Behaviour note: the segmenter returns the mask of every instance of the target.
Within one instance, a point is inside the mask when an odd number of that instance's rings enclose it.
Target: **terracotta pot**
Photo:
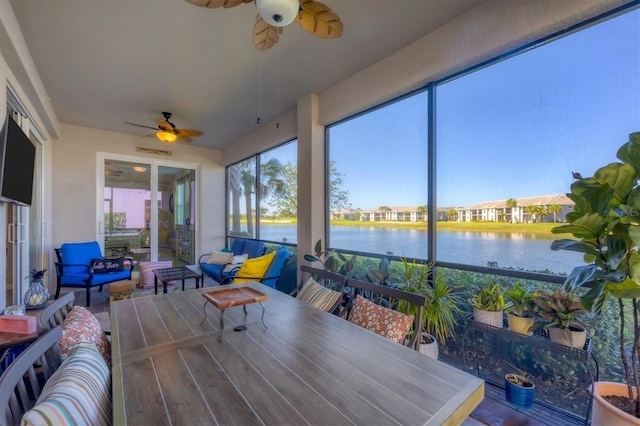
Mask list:
[[[593,393],[591,417],[591,426],[620,425],[640,425],[640,419],[637,418],[617,408],[605,400],[602,395],[608,396],[612,395],[619,396],[628,396],[627,386],[621,383],[607,382],[595,382],[593,385]]]
[[[507,317],[509,330],[513,331],[520,334],[528,335],[532,335],[532,331],[529,331],[530,327],[534,325],[534,319],[532,318],[521,317],[508,313]]]
[[[479,309],[474,307],[474,320],[478,322],[499,328],[503,327],[503,311],[487,311]]]
[[[580,326],[576,325],[570,325],[570,339],[568,339],[564,329],[556,327],[552,327],[548,328],[550,340],[555,343],[574,348],[581,349],[584,347],[586,340],[586,329]]]
[[[535,394],[535,388],[534,383],[524,377],[517,374],[505,374],[505,396],[507,400],[521,408],[529,408],[533,406]],[[522,385],[517,384],[508,379],[511,377],[517,377]]]
[[[431,335],[427,333],[422,333],[422,339],[421,343],[419,347],[419,352],[437,360],[439,356],[439,350],[437,340]]]

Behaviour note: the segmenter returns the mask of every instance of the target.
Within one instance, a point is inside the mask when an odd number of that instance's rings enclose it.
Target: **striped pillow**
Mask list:
[[[93,343],[81,342],[74,347],[60,367],[47,381],[38,400],[37,405],[25,413],[21,425],[67,424],[90,425],[112,425],[112,405],[110,372],[102,356]]]
[[[343,295],[341,293],[327,288],[317,283],[313,278],[309,278],[303,285],[296,297],[300,300],[310,305],[325,311],[329,312]]]

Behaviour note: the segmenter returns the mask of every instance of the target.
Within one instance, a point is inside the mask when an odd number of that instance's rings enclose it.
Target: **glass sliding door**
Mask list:
[[[158,166],[158,173],[157,213],[158,221],[157,231],[158,237],[158,260],[173,260],[175,265],[195,263],[195,225],[196,221],[195,190],[195,170],[166,166]]]
[[[104,175],[102,217],[97,218],[99,222],[98,231],[104,239],[104,252],[107,257],[132,256],[136,262],[144,261],[171,260],[175,266],[195,263],[196,249],[196,165],[177,163],[125,156],[101,154],[97,162],[104,167]]]
[[[149,260],[151,253],[151,177],[151,164],[106,159],[104,165],[104,241],[105,257],[133,256],[138,261]]]

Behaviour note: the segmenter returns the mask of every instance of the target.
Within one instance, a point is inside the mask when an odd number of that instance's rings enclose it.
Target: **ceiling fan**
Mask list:
[[[177,128],[175,124],[170,121],[173,113],[167,112],[162,112],[163,117],[156,120],[157,127],[153,127],[125,121],[125,123],[139,127],[155,130],[154,134],[160,141],[167,142],[178,142],[187,143],[191,142],[191,138],[200,136],[204,134],[203,132],[198,130]]]
[[[293,22],[298,22],[304,30],[321,38],[337,38],[341,36],[343,31],[343,25],[339,17],[327,6],[320,2],[313,0],[184,0],[199,7],[215,8],[231,8],[243,3],[255,3],[259,13],[255,22],[253,32],[253,44],[259,51],[267,50],[277,43],[284,26],[288,25]]]

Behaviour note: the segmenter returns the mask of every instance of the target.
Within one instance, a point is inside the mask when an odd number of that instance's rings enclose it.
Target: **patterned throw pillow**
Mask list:
[[[296,296],[298,299],[310,305],[325,311],[329,312],[336,303],[340,299],[342,295],[341,293],[327,288],[317,283],[313,278],[309,278],[303,285]]]
[[[109,368],[94,345],[82,342],[76,345],[58,369],[47,381],[35,406],[24,414],[21,425],[29,425],[76,424],[81,425],[112,425],[111,379]]]
[[[109,368],[111,365],[111,345],[103,331],[99,322],[92,313],[82,306],[74,306],[65,319],[62,325],[62,329],[63,335],[59,342],[60,349],[63,359],[69,354],[74,346],[80,342],[88,342],[94,344],[102,355]]]
[[[405,336],[411,325],[414,319],[413,315],[408,316],[404,314],[382,306],[377,305],[359,295],[357,295],[348,318],[351,322],[383,336],[398,343],[403,344]]]

